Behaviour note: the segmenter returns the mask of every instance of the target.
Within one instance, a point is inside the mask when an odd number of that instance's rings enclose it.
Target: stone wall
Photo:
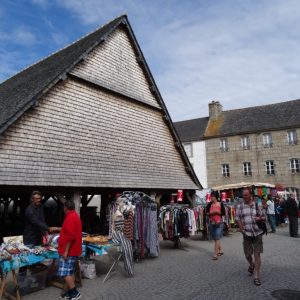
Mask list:
[[[280,183],[287,187],[295,187],[300,188],[300,173],[292,174],[290,168],[289,159],[294,158],[300,159],[300,144],[294,145],[289,145],[287,138],[287,130],[271,131],[272,137],[272,148],[265,148],[263,144],[263,133],[249,134],[250,142],[250,149],[244,150],[241,146],[241,136],[231,136],[227,137],[228,147],[228,151],[224,151],[220,150],[220,138],[206,139],[207,164],[208,182],[208,186],[212,187],[220,185],[245,181],[250,181],[267,182],[275,184]],[[265,160],[273,160],[275,165],[275,175],[266,175]],[[252,170],[252,176],[245,176],[243,173],[243,162],[251,162]],[[230,177],[222,177],[221,165],[227,163],[230,167]],[[298,137],[300,137],[300,129],[296,128]]]

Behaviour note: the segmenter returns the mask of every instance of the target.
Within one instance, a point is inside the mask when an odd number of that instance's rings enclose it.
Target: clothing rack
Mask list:
[[[195,207],[194,206],[194,210],[197,226],[197,233],[202,233],[202,240],[207,240],[208,238],[208,226],[207,228],[208,221],[206,211],[207,204],[201,204]],[[201,213],[203,214],[200,214]]]
[[[162,206],[161,208],[180,208],[178,209],[182,208],[186,208],[184,207],[188,208],[189,206],[189,204],[173,204],[175,205],[171,204],[167,204],[169,205]]]
[[[142,258],[148,255],[152,257],[157,257],[159,252],[159,243],[157,223],[157,205],[155,201],[148,195],[142,192],[134,191],[125,191],[117,198],[122,198],[124,202],[130,203],[135,206],[134,215],[131,216],[130,222],[126,224],[127,221],[125,216],[124,226],[124,233],[127,237],[132,243],[135,259]],[[116,207],[116,202],[112,201],[108,207],[109,211],[110,220],[109,221],[110,231],[111,233],[112,216]],[[126,234],[127,232],[125,228],[128,229],[130,237]]]

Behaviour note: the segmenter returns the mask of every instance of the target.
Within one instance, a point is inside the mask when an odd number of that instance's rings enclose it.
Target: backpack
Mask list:
[[[264,235],[265,233],[267,236],[268,231],[267,230],[267,226],[265,221],[259,220],[261,221],[256,221],[258,228],[262,230]],[[258,205],[259,204],[255,203],[256,211],[257,216],[258,216],[257,211],[258,213]]]

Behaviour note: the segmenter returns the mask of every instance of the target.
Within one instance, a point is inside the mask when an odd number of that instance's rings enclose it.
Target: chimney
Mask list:
[[[209,119],[211,120],[215,120],[219,118],[221,116],[222,112],[222,106],[220,102],[218,101],[213,101],[209,103]]]

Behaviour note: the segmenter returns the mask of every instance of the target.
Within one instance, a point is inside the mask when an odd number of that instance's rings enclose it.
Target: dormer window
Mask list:
[[[226,138],[222,138],[221,140],[220,138],[220,150],[224,151],[228,151],[228,143]]]
[[[271,133],[264,133],[263,136],[263,146],[266,148],[271,148],[272,146],[272,137]]]
[[[250,149],[250,140],[249,136],[242,136],[241,139],[241,145],[242,149],[243,149],[245,150]]]
[[[288,131],[287,134],[287,139],[289,144],[292,145],[296,145],[298,141],[297,140],[297,134],[296,130],[290,130],[292,131]]]

